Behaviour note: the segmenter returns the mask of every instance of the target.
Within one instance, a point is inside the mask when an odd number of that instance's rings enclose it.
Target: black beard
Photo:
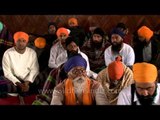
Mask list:
[[[95,48],[100,49],[102,46],[102,42],[96,42],[92,41],[92,46]]]
[[[72,57],[73,56],[78,55],[78,51],[68,51],[67,49],[68,58]]]
[[[112,43],[111,42],[112,46],[111,48],[113,52],[119,52],[121,50],[122,46],[122,42],[117,44],[116,45]]]
[[[149,43],[148,44],[145,40],[141,42],[143,46],[147,46]]]
[[[136,92],[136,94],[141,105],[147,106],[148,105],[152,105],[153,102],[156,95],[156,89],[153,95],[150,95],[146,96],[140,95]]]

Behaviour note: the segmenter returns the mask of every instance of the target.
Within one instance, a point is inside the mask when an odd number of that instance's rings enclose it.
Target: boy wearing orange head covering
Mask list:
[[[118,104],[121,105],[160,105],[160,86],[158,82],[157,84],[157,69],[155,65],[149,63],[143,62],[141,63],[137,63],[133,65],[133,76],[135,83],[125,89],[123,89],[119,95],[118,100]]]
[[[119,57],[121,56],[117,57],[115,61],[111,62],[108,67],[99,72],[98,75],[97,79],[102,85],[104,89],[110,105],[116,105],[117,103],[118,96],[120,91],[124,88],[125,88],[131,84],[133,83],[133,74],[131,70],[131,69],[121,62],[121,57]]]
[[[32,86],[35,81],[35,79],[39,72],[39,66],[36,52],[32,49],[28,47],[27,46],[27,45],[29,38],[28,34],[24,32],[20,31],[18,32],[16,32],[13,37],[15,42],[15,46],[6,50],[3,56],[2,62],[3,72],[4,70],[4,75],[7,79],[9,81],[7,86],[9,87],[4,91],[1,88],[0,92],[11,92],[25,93],[30,92],[33,90]],[[9,89],[9,88],[13,88],[14,89]]]

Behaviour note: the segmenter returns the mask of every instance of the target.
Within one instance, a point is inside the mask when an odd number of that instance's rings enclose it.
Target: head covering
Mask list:
[[[18,32],[16,32],[13,37],[14,39],[15,44],[18,40],[22,38],[26,40],[27,43],[29,40],[29,35],[27,33],[20,31]]]
[[[122,28],[124,30],[128,29],[127,28],[125,24],[120,22],[120,24],[119,22],[116,26],[116,28]]]
[[[68,37],[67,37],[65,41],[65,45],[68,46],[71,42],[75,42],[78,47],[78,44],[75,39],[75,38],[70,36]]]
[[[113,80],[120,80],[120,79],[123,75],[124,71],[124,67],[121,61],[121,57],[119,56],[118,56],[115,61],[111,62],[108,66],[108,71],[109,77]]]
[[[153,64],[142,62],[144,63],[137,63],[133,65],[133,76],[135,81],[138,82],[144,82],[142,83],[149,82],[155,82],[157,78],[157,70],[156,66],[153,65]]]
[[[55,27],[57,31],[57,24],[54,22],[49,22],[48,25],[48,29],[51,25],[55,26]]]
[[[142,27],[138,29],[138,36],[144,37],[148,42],[153,35],[153,31],[147,27],[146,26],[142,26]]]
[[[78,26],[78,20],[75,18],[71,18],[68,20],[68,24],[72,23],[70,22],[74,23],[75,26]]]
[[[41,49],[45,47],[46,45],[46,39],[43,38],[43,37],[39,37],[35,39],[34,43],[36,47]]]
[[[103,38],[104,34],[104,31],[100,28],[96,28],[93,32],[93,34],[98,34],[102,36]]]
[[[87,63],[85,59],[79,54],[77,55],[76,55],[68,59],[68,60],[64,65],[64,69],[66,73],[67,71],[67,73],[74,67],[81,66],[85,68],[86,70],[87,64]]]
[[[2,22],[0,22],[0,33],[2,31],[4,26]]]
[[[121,29],[115,28],[111,31],[111,36],[113,34],[117,34],[123,38],[125,35],[123,32],[124,31],[119,30]]]
[[[75,26],[78,26],[78,20],[75,18],[71,18],[68,20],[68,24],[72,23],[71,22],[75,24]]]
[[[60,34],[64,33],[65,34],[66,34],[67,37],[69,34],[69,33],[68,29],[67,29],[63,27],[62,27],[58,29],[56,33],[56,34],[59,38]]]

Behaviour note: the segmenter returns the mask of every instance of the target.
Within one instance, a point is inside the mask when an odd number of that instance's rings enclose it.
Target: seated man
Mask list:
[[[132,70],[123,63],[121,62],[121,58],[119,57],[117,57],[115,61],[111,62],[108,67],[107,67],[101,71],[99,73],[97,79],[102,85],[104,89],[110,105],[116,105],[117,103],[118,96],[120,91],[124,88],[128,86],[134,82],[133,79],[133,75]]]
[[[94,105],[92,104],[101,105],[106,105],[107,103],[107,99],[102,86],[101,85],[101,84],[96,81],[92,80],[87,76],[86,72],[85,68],[86,70],[87,63],[85,59],[80,56],[82,55],[76,55],[72,57],[64,64],[64,69],[68,76],[64,81],[56,86],[53,92],[51,103],[51,105]]]
[[[4,90],[1,86],[3,84],[0,84],[0,92],[4,92],[8,93],[17,92],[21,94],[30,93],[34,92],[38,93],[38,91],[36,87],[35,86],[36,82],[35,79],[39,72],[39,66],[36,53],[33,49],[26,47],[29,39],[28,39],[29,37],[27,33],[23,32],[19,31],[21,32],[17,32],[14,34],[14,38],[15,46],[6,50],[3,56],[2,63],[5,79],[4,80],[6,82],[6,86]],[[3,80],[1,81],[2,83],[3,81]],[[4,83],[3,86],[4,88]]]
[[[118,97],[118,101],[117,104],[120,105],[160,105],[160,84],[158,83],[157,82],[157,78],[158,74],[157,73],[157,69],[155,65],[148,63],[144,62],[142,63],[137,63],[133,65],[133,75],[135,82],[135,84],[133,84],[126,88],[121,91]]]

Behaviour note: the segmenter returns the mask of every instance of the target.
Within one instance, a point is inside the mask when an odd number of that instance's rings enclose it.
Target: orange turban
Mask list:
[[[68,29],[67,29],[63,27],[62,27],[58,29],[56,33],[56,34],[59,38],[60,34],[64,33],[62,34],[66,34],[67,37],[69,34],[69,33]]]
[[[117,59],[108,65],[108,71],[109,77],[113,80],[119,80],[123,75],[124,71],[124,67],[121,61],[121,58],[119,57],[117,57]]]
[[[148,28],[149,27],[143,26],[142,27],[138,29],[138,36],[144,37],[148,42],[153,35],[153,31]]]
[[[29,40],[29,35],[27,33],[20,31],[18,32],[16,32],[13,37],[14,39],[15,44],[18,40],[22,38],[26,40],[27,43]]]
[[[78,20],[75,18],[71,18],[68,20],[68,24],[73,23],[74,23],[74,26],[78,26]]]
[[[39,37],[35,39],[34,43],[36,47],[41,49],[45,47],[46,45],[46,39],[42,38],[43,37]]]
[[[148,82],[155,82],[157,78],[157,70],[156,66],[153,65],[153,64],[142,62],[144,63],[137,63],[133,65],[133,76],[135,81],[138,82],[145,82],[143,83]]]

